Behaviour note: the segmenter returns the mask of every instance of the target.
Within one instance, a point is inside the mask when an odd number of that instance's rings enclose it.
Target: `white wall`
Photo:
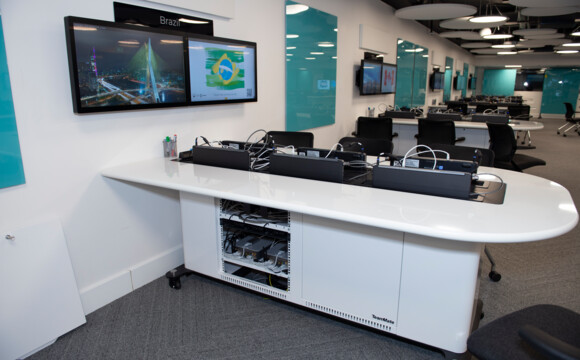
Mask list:
[[[235,17],[230,19],[137,0],[123,2],[214,19],[215,35],[258,42],[258,72],[259,102],[253,103],[82,115],[73,114],[71,100],[63,18],[68,15],[112,21],[114,17],[112,0],[30,0],[26,1],[0,0],[0,4],[18,129],[26,179],[26,184],[0,190],[0,223],[13,225],[49,214],[59,217],[62,222],[86,314],[157,277],[182,261],[178,195],[174,192],[104,179],[99,173],[102,168],[116,164],[162,156],[161,140],[167,135],[177,134],[179,151],[189,148],[196,136],[203,135],[210,139],[245,139],[254,129],[284,130],[285,98],[285,29],[283,0],[236,0]],[[381,102],[393,105],[393,96],[360,97],[354,83],[354,71],[365,51],[359,48],[359,24],[369,24],[390,34],[384,39],[392,49],[384,61],[396,64],[396,40],[400,37],[435,51],[436,62],[443,65],[445,56],[473,63],[469,54],[445,39],[429,35],[427,29],[412,22],[394,18],[390,7],[377,0],[311,0],[303,2],[339,17],[336,125],[314,129],[316,146],[330,146],[354,129],[354,120],[369,106],[377,106]]]

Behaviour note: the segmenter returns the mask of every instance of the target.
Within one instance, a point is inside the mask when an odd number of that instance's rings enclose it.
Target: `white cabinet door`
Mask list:
[[[53,341],[58,337],[86,322],[80,299],[63,232],[59,221],[55,220],[30,226],[11,228],[4,226],[0,227],[0,360],[13,359],[21,357]]]

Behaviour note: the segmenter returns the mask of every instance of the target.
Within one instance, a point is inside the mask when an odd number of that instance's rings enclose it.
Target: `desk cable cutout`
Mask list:
[[[489,173],[484,173],[480,174],[473,174],[472,176],[472,180],[475,181],[479,180],[479,177],[482,175],[492,176],[496,178],[500,181],[500,186],[496,189],[491,191],[479,193],[474,192],[470,194],[473,195],[478,195],[485,196],[489,194],[495,193],[503,189],[503,188],[505,184],[502,178],[499,176],[495,174]]]

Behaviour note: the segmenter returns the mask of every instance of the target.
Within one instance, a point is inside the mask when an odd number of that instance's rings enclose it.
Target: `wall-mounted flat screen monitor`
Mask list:
[[[257,101],[257,50],[256,43],[237,40],[197,35],[188,35],[189,75],[190,96],[189,101],[192,105],[201,104],[246,102]]]
[[[445,74],[444,72],[440,72],[436,71],[438,72],[433,72],[430,77],[430,86],[433,91],[442,90],[444,87],[444,78]]]
[[[472,90],[475,90],[477,85],[476,77],[470,76],[468,82],[468,88]]]
[[[383,63],[382,66],[381,92],[384,94],[390,94],[395,93],[396,89],[397,67],[391,64]]]
[[[374,60],[361,60],[361,64],[359,72],[359,82],[360,95],[372,95],[381,94],[381,84],[382,62]]]
[[[187,75],[185,56],[185,38],[182,33],[110,22],[72,17],[65,17],[65,25],[73,107],[74,113],[81,113],[179,106],[187,105],[188,96]]]

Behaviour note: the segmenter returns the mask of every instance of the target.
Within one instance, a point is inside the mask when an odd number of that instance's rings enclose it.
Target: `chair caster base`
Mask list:
[[[489,278],[494,282],[499,282],[501,279],[501,274],[500,274],[495,271],[491,271],[489,274]]]

